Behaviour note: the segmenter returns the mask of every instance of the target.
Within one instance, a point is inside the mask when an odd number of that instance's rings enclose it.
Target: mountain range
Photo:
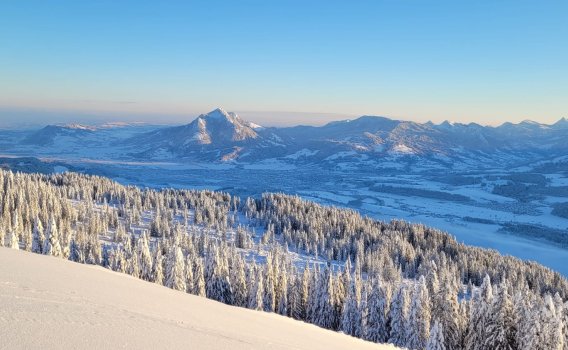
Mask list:
[[[401,163],[420,162],[434,166],[465,165],[475,163],[479,165],[515,164],[568,154],[568,120],[562,119],[551,125],[528,121],[516,124],[506,123],[496,127],[484,126],[474,123],[467,124],[444,122],[440,124],[396,120],[374,116],[363,116],[356,119],[333,122],[321,126],[263,127],[242,119],[236,114],[218,108],[206,114],[202,114],[188,124],[179,126],[141,128],[137,125],[115,125],[111,127],[96,127],[77,125],[50,125],[23,138],[22,144],[57,148],[58,140],[75,141],[81,146],[89,148],[89,140],[97,138],[97,134],[104,133],[114,148],[122,149],[123,156],[135,159],[170,160],[240,164],[247,164],[270,161],[299,164],[317,164],[327,166],[341,166],[357,164],[377,165],[394,161]],[[131,128],[139,128],[140,132],[132,132]]]

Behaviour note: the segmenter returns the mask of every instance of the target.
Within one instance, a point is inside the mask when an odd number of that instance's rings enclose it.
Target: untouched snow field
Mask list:
[[[207,299],[176,291],[95,266],[79,264],[55,258],[0,247],[0,349],[28,349],[32,348],[53,349],[71,348],[92,349],[116,348],[151,349],[301,349],[396,349],[392,346],[374,344],[277,315],[229,306]]]

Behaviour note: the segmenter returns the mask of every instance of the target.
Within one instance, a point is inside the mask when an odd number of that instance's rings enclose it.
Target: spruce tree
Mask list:
[[[47,229],[46,238],[44,244],[43,250],[43,254],[58,257],[62,257],[62,252],[59,239],[59,234],[56,223],[54,218],[51,218],[50,222]]]
[[[564,341],[562,321],[562,315],[557,312],[556,307],[552,298],[548,293],[544,298],[544,302],[540,311],[540,319],[543,326],[541,339],[543,348],[553,350],[563,350],[564,345]]]
[[[188,254],[186,257],[185,266],[185,274],[186,292],[189,293],[194,294],[195,290],[194,282],[195,282],[192,265],[193,266],[192,256]]]
[[[170,252],[168,256],[167,262],[166,275],[166,286],[173,289],[181,291],[186,291],[185,274],[185,264],[183,255],[182,251],[180,247],[175,245],[170,248]]]
[[[430,314],[430,300],[425,280],[423,276],[421,276],[419,281],[415,288],[413,295],[407,324],[408,336],[406,345],[410,349],[422,349],[425,347],[429,337],[431,312]]]
[[[320,273],[320,277],[315,285],[314,298],[314,308],[312,316],[315,324],[323,328],[329,329],[333,329],[334,324],[336,323],[335,316],[335,312],[333,302],[334,297],[333,282],[333,277],[329,266],[325,266],[327,267]]]
[[[290,276],[291,280],[292,279],[289,283],[288,293],[288,297],[289,311],[288,309],[289,316],[297,320],[302,320],[301,290],[302,286],[302,281],[299,277],[297,272],[293,272]]]
[[[470,321],[468,325],[468,330],[466,342],[466,349],[471,350],[479,350],[484,349],[484,345],[487,338],[487,332],[489,320],[490,306],[493,299],[493,295],[491,283],[489,276],[486,275],[480,288],[473,293],[473,297],[471,302],[470,315]]]
[[[402,347],[406,346],[407,340],[407,327],[410,304],[410,300],[408,291],[405,286],[406,285],[401,284],[391,304],[390,310],[391,318],[391,324],[389,338],[388,342],[397,346]]]
[[[22,226],[20,220],[20,215],[17,209],[13,212],[12,221],[12,228],[9,232],[9,234],[8,247],[14,249],[20,249],[19,241],[19,237],[22,232]]]
[[[232,304],[232,292],[229,278],[228,265],[227,259],[225,253],[225,247],[223,244],[220,249],[214,246],[207,256],[205,280],[206,292],[207,297],[227,304]]]
[[[264,300],[263,302],[264,294],[264,285],[262,269],[255,267],[253,270],[255,275],[254,284],[250,290],[248,304],[248,308],[255,310],[260,311],[264,309]]]
[[[16,250],[20,249],[18,237],[18,235],[14,230],[10,230],[9,235],[8,233],[7,247],[12,249],[16,249]]]
[[[140,278],[145,279],[143,280],[150,281],[152,278],[152,258],[149,247],[148,240],[146,233],[142,233],[140,237],[137,242],[137,247],[136,252],[138,256],[140,271]]]
[[[488,313],[488,322],[485,343],[487,348],[498,350],[508,350],[517,349],[516,338],[516,327],[513,318],[513,305],[506,285],[501,285],[498,290],[498,294],[493,300]]]
[[[244,263],[242,258],[238,255],[236,260],[231,266],[231,283],[233,287],[234,305],[244,307],[246,307],[248,303],[248,293],[247,282]]]
[[[436,321],[435,320],[432,329],[431,327],[429,338],[426,345],[426,350],[445,350],[447,349],[445,345],[444,336],[443,326]]]
[[[278,293],[280,296],[279,300],[277,304],[278,308],[277,312],[281,315],[286,316],[288,315],[288,282],[287,271],[284,267],[281,272],[280,271],[281,275],[279,279]]]
[[[206,295],[205,281],[204,272],[203,261],[201,258],[197,258],[195,262],[194,269],[194,294],[198,296],[205,297]]]
[[[275,277],[273,273],[272,263],[270,257],[265,265],[264,274],[264,288],[263,307],[264,311],[271,312],[275,312]]]
[[[443,283],[440,287],[438,293],[433,296],[434,300],[434,308],[432,311],[432,319],[438,320],[443,333],[445,348],[450,349],[455,349],[460,348],[460,325],[464,322],[460,313],[457,292],[453,290],[452,286],[448,283]]]
[[[303,271],[302,275],[300,291],[299,290],[300,297],[299,310],[300,318],[298,319],[309,321],[309,316],[308,311],[309,305],[308,305],[310,298],[311,300],[310,294],[311,288],[310,288],[312,281],[311,270],[306,266]]]
[[[341,330],[346,334],[351,335],[357,337],[361,337],[363,333],[362,315],[357,298],[356,281],[352,280],[344,305],[341,324]]]
[[[45,238],[44,233],[44,229],[40,220],[39,217],[35,217],[34,224],[32,234],[32,252],[42,254],[43,247]]]
[[[387,342],[389,334],[387,313],[388,315],[388,309],[387,307],[389,302],[381,284],[380,279],[377,278],[372,281],[372,287],[368,297],[367,305],[368,313],[366,326],[365,339],[377,343],[383,343]]]
[[[152,267],[152,281],[160,285],[164,285],[164,280],[163,259],[163,255],[161,247],[157,246],[156,249],[154,253]]]

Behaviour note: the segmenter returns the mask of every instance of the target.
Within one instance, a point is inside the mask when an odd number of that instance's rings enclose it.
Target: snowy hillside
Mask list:
[[[538,264],[461,244],[448,234],[432,228],[397,220],[387,223],[363,217],[355,211],[323,206],[291,196],[265,193],[261,198],[238,198],[222,192],[179,190],[155,190],[124,186],[104,178],[68,173],[47,176],[0,171],[0,241],[7,247],[103,267],[179,291],[215,300],[230,305],[278,314],[381,344],[388,343],[413,349],[463,348],[474,349],[559,349],[568,335],[562,325],[568,324],[568,281],[559,274]],[[14,309],[8,315],[19,315]]]
[[[38,131],[28,136],[22,143],[27,144],[41,146],[49,146],[54,144],[61,139],[76,139],[83,138],[96,131],[96,128],[90,126],[86,126],[78,124],[71,124],[69,125],[49,125]]]
[[[391,346],[374,344],[277,315],[228,306],[217,302],[173,290],[98,267],[78,264],[63,260],[0,247],[0,307],[2,314],[0,321],[1,348],[10,349],[28,349],[32,348],[51,349],[73,348],[92,349],[116,348],[139,349],[288,349],[395,349]]]

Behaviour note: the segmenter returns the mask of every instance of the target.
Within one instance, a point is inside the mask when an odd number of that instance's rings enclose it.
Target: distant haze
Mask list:
[[[13,108],[0,108],[0,127],[28,127],[33,128],[49,124],[81,123],[94,125],[111,122],[138,122],[150,124],[185,124],[189,123],[201,114],[209,112],[217,107],[211,107],[205,110],[187,113],[182,115],[178,114],[111,112],[94,112],[59,110],[41,110]],[[353,115],[334,113],[294,112],[268,111],[234,111],[244,119],[265,126],[321,125],[336,120],[343,120],[358,117]]]
[[[141,123],[155,125],[169,125],[188,124],[198,116],[211,111],[214,107],[209,108],[202,111],[184,114],[158,113],[131,113],[122,111],[116,112],[107,111],[103,112],[72,111],[66,110],[48,110],[13,108],[0,108],[0,128],[36,128],[51,124],[79,123],[89,125],[97,125],[114,122],[120,122]],[[366,113],[358,115],[335,113],[264,111],[236,111],[225,108],[226,110],[237,113],[241,118],[266,127],[278,127],[304,125],[320,126],[333,121],[352,119],[365,115],[372,115],[383,116],[391,119],[424,122],[431,121],[439,124],[445,120],[438,118],[429,119],[420,117],[414,118],[408,118],[404,116],[394,116]],[[520,122],[526,120],[532,120],[547,124],[552,124],[561,118],[552,118],[543,122],[539,117],[534,119],[521,119],[504,120],[496,119],[492,122],[484,123],[474,119],[468,120],[459,120],[463,123],[475,122],[484,125],[498,126],[504,122]]]

